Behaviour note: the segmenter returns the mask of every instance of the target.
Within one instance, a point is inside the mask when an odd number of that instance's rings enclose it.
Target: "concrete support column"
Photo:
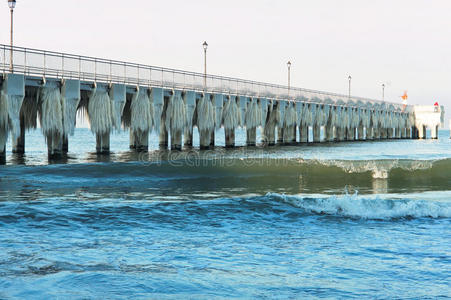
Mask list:
[[[354,141],[355,139],[355,128],[353,127],[351,127],[346,129],[346,139],[349,141]]]
[[[381,128],[380,127],[379,132],[380,139],[386,139],[387,137],[387,129],[385,128]]]
[[[281,127],[280,129],[278,126],[277,131],[277,143],[281,144],[282,142],[283,144],[283,138],[284,128]]]
[[[364,136],[364,129],[363,125],[359,125],[357,129],[357,139],[361,141],[362,141],[366,139]]]
[[[308,126],[306,125],[301,125],[299,126],[300,138],[300,142],[303,143],[308,143]]]
[[[191,129],[185,128],[184,133],[184,145],[187,147],[192,147],[193,145],[193,140],[192,127]]]
[[[387,131],[387,138],[389,139],[393,139],[394,137],[394,128],[388,128]]]
[[[4,146],[0,146],[0,165],[2,165],[6,164],[6,145],[2,145]]]
[[[400,129],[401,138],[403,139],[406,139],[407,138],[407,134],[408,132],[407,128],[403,128],[405,127],[401,128]]]
[[[415,125],[414,127],[410,127],[411,134],[411,138],[414,139],[419,139],[419,131],[417,127]]]
[[[438,125],[433,127],[431,129],[431,139],[438,139]]]
[[[57,133],[53,133],[46,136],[48,151],[48,156],[51,158],[56,158],[61,156],[62,154],[62,136]]]
[[[97,154],[108,154],[110,151],[110,133],[108,132],[109,133],[97,134],[96,135],[96,150]],[[62,144],[62,139],[61,142]]]
[[[215,130],[212,130],[210,140],[210,146],[212,149],[215,145]]]
[[[246,145],[249,146],[255,146],[256,144],[256,128],[249,128],[251,129],[246,129]]]
[[[172,133],[171,134],[171,150],[181,150],[182,148],[182,134],[181,130],[179,130]]]
[[[336,130],[337,137],[336,140],[339,141],[345,141],[345,135],[346,129],[341,127],[337,127]]]
[[[168,132],[165,125],[165,118],[162,117],[160,129],[159,138],[159,147],[162,149],[167,149],[168,147]]]
[[[199,133],[200,145],[200,149],[203,150],[210,149],[210,145],[211,133],[210,131],[200,131]]]
[[[231,148],[235,147],[235,129],[225,129],[225,147],[227,148]]]
[[[148,151],[148,145],[149,135],[149,131],[143,131],[145,132],[137,131],[139,132],[135,132],[134,137],[135,146],[135,150],[139,152],[143,152]]]
[[[292,144],[296,144],[297,142],[297,127],[295,124],[293,127],[293,137],[291,141]]]
[[[136,149],[135,136],[133,132],[131,131],[133,130],[130,130],[129,135],[129,148],[132,149]]]
[[[268,146],[272,146],[275,145],[275,132],[276,128],[274,124],[268,123],[267,123],[264,129],[264,136],[265,134],[264,141],[262,141],[268,145]]]
[[[12,141],[12,152],[15,153],[20,154],[24,154],[25,152],[25,125],[24,118],[22,115],[20,118],[20,133],[19,137],[15,140]]]
[[[327,125],[325,128],[324,132],[325,134],[325,140],[329,142],[333,142],[334,140],[334,126],[330,125]]]
[[[424,139],[426,134],[425,130],[425,126],[421,125],[419,126],[418,126],[416,130],[417,130],[418,134],[418,139]]]
[[[63,143],[62,148],[63,154],[67,154],[68,152],[69,143],[68,142],[68,136],[64,136],[63,139]]]
[[[318,143],[322,142],[321,141],[321,136],[320,134],[321,130],[321,126],[319,125],[314,125],[313,128],[313,142]]]

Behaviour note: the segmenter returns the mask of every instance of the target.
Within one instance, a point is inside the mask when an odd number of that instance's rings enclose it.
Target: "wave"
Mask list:
[[[421,200],[405,198],[401,199],[391,198],[373,197],[354,195],[332,196],[328,197],[306,196],[291,196],[273,193],[269,193],[264,198],[273,200],[290,204],[308,213],[350,217],[350,218],[371,219],[387,219],[410,218],[451,218],[451,202],[443,201]]]
[[[160,161],[69,164],[38,166],[11,165],[0,167],[0,194],[15,190],[43,189],[47,190],[79,187],[132,190],[140,191],[152,188],[158,192],[164,187],[168,194],[188,195],[189,192],[203,193],[220,192],[224,194],[231,192],[230,196],[234,196],[233,192],[259,194],[267,192],[286,192],[290,194],[319,192],[330,194],[347,187],[362,193],[373,192],[413,192],[451,190],[451,159],[421,161],[400,159],[363,161],[329,160],[318,160],[255,158],[228,158],[226,159],[182,159],[166,161]]]

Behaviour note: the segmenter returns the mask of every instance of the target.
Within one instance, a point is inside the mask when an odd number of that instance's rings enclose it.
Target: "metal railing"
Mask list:
[[[19,47],[11,47],[0,43],[1,56],[0,61],[0,69],[3,74],[11,72],[32,76],[62,79],[78,79],[82,81],[87,81],[124,84],[175,89],[202,91],[213,93],[218,93],[269,98],[316,103],[328,103],[332,105],[357,107],[371,104],[374,108],[383,106],[387,108],[392,105],[394,109],[403,109],[402,105],[368,98],[356,97],[334,93],[287,86],[234,78],[193,72],[120,61],[35,49]],[[12,54],[13,65],[10,67],[10,58]],[[206,78],[206,87],[203,83]]]

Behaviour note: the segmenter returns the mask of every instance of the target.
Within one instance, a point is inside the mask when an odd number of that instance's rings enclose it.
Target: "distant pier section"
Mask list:
[[[110,148],[110,134],[115,131],[126,130],[130,132],[130,148],[139,151],[147,151],[150,132],[154,131],[158,134],[160,147],[177,150],[193,146],[193,129],[198,128],[200,149],[214,148],[215,134],[218,130],[224,130],[226,147],[235,147],[235,130],[240,127],[246,130],[247,146],[264,145],[332,142],[411,138],[425,138],[426,127],[431,129],[433,138],[437,138],[438,125],[443,124],[444,107],[413,106],[387,102],[372,99],[212,75],[49,51],[0,45],[0,140],[0,159],[5,157],[7,139],[12,138],[12,152],[25,153],[25,132],[39,125],[47,142],[49,157],[64,155],[69,150],[69,137],[73,135],[78,113],[85,115],[89,120],[91,130],[96,139],[96,153],[108,153]],[[262,139],[257,141],[256,129],[261,128]]]

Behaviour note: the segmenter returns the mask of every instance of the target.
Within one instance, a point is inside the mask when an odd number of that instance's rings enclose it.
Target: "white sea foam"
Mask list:
[[[292,196],[270,193],[265,196],[285,202],[300,208],[309,213],[346,216],[347,217],[367,219],[383,219],[406,218],[421,218],[425,217],[436,218],[447,218],[451,217],[451,202],[447,201],[441,201],[414,199],[410,199],[408,194],[405,198],[387,197],[379,196],[379,197],[352,195],[334,196],[326,197],[323,195],[299,196]]]
[[[435,161],[433,160],[420,160],[416,161],[410,160],[379,160],[357,161],[335,160],[317,160],[318,163],[325,166],[333,166],[338,167],[348,173],[358,173],[371,172],[373,178],[378,179],[385,179],[389,177],[389,172],[393,169],[398,168],[409,171],[420,170],[428,169],[432,167]]]

